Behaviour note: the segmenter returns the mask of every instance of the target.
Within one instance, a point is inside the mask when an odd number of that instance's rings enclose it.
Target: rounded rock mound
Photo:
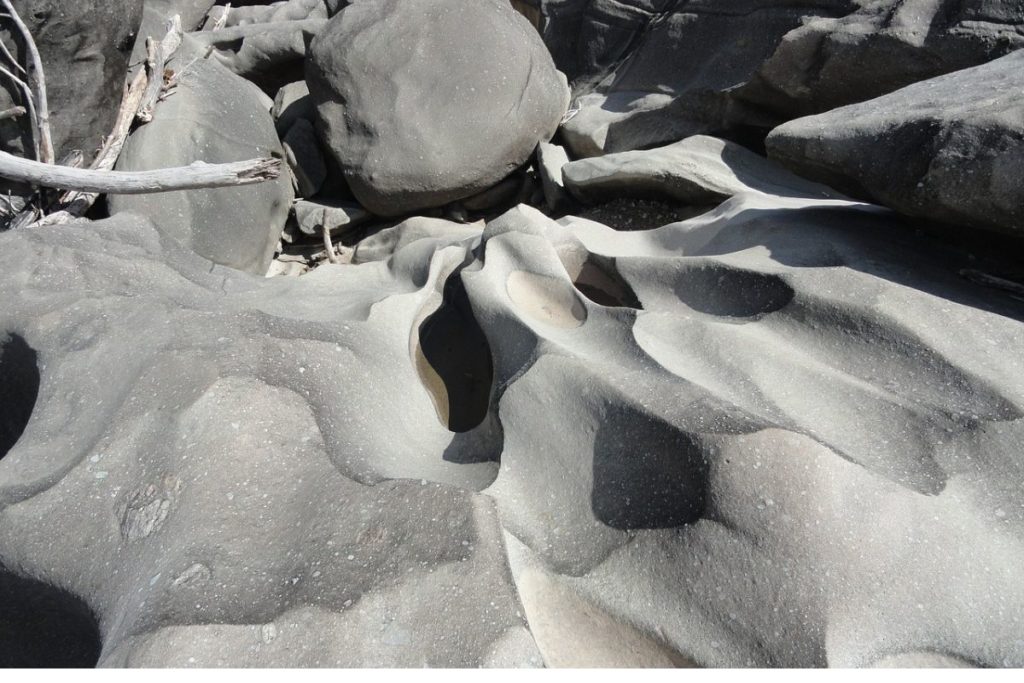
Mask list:
[[[330,21],[312,43],[306,78],[317,106],[320,135],[340,165],[357,199],[374,214],[392,216],[446,204],[484,191],[526,162],[539,142],[551,139],[568,105],[569,89],[535,28],[505,0],[366,0],[350,5]]]

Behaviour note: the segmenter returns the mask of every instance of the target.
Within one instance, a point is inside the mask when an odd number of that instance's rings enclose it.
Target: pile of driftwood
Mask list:
[[[185,69],[175,75],[164,67],[182,43],[182,29],[179,17],[175,16],[167,24],[165,36],[160,40],[148,37],[146,65],[127,79],[121,104],[113,130],[88,168],[81,168],[83,154],[76,152],[56,163],[50,128],[45,75],[40,54],[31,33],[9,0],[0,0],[6,13],[0,17],[11,22],[26,44],[26,66],[20,64],[0,40],[0,74],[21,91],[25,104],[0,112],[0,118],[27,116],[32,129],[35,159],[21,158],[0,150],[0,177],[32,186],[36,192],[22,208],[10,198],[0,197],[0,229],[28,227],[66,223],[83,216],[101,194],[138,194],[243,185],[275,179],[280,174],[280,159],[264,158],[221,164],[209,164],[199,161],[185,167],[126,173],[112,170],[133,127],[151,121],[156,105],[171,94]],[[47,199],[46,189],[65,190],[54,199]],[[218,27],[215,21],[209,28],[215,31]]]

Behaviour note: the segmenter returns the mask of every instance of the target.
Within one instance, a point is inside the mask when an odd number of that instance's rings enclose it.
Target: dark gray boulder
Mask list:
[[[918,81],[981,64],[1024,47],[1024,4],[1018,0],[865,0],[859,10],[841,18],[815,17],[786,35],[772,56],[760,68],[754,79],[737,93],[737,98],[767,106],[788,118],[815,113],[880,96]]]
[[[766,131],[787,120],[876,97],[921,80],[980,64],[1024,46],[1024,9],[1019,0],[819,0],[810,3],[785,0],[740,0],[727,6],[708,0],[549,0],[542,3],[543,32],[559,66],[574,79],[579,113],[565,126],[566,140],[575,154],[588,156],[665,144],[693,134],[714,133],[757,142]]]
[[[13,4],[32,34],[41,54],[47,85],[53,141],[58,157],[74,149],[82,150],[88,163],[112,129],[121,98],[129,59],[142,16],[143,0],[77,0],[73,2],[58,0],[14,0]],[[21,156],[30,155],[33,148],[31,129],[27,117],[0,121],[0,149]],[[26,63],[24,46],[20,36],[13,38],[11,21],[4,20],[0,29],[0,38],[22,65]],[[24,102],[20,92],[7,78],[0,78],[0,111]]]
[[[539,141],[550,139],[561,119],[569,96],[564,79],[556,70],[536,30],[504,0],[366,0],[350,6],[330,21],[312,44],[306,77],[318,109],[321,136],[343,170],[356,199],[376,215],[398,215],[424,208],[440,206],[484,191],[527,161]]]
[[[1024,50],[983,65],[924,81],[870,101],[791,121],[771,132],[767,139],[768,154],[798,173],[856,195],[869,197],[904,214],[1024,235],[1024,121]]]
[[[214,61],[201,59],[203,49],[188,36],[169,67],[182,69],[176,93],[157,106],[154,119],[131,135],[117,164],[117,170],[132,171],[186,165],[198,160],[214,164],[266,156],[284,157],[282,147],[260,90]],[[259,274],[265,274],[294,197],[290,181],[286,173],[274,181],[248,186],[129,196],[109,196],[110,213],[130,212],[147,216],[166,234],[212,262]]]

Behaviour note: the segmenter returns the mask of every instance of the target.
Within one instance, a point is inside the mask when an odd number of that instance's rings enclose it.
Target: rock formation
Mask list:
[[[108,94],[71,99],[55,85],[54,131],[63,151],[74,135],[109,135],[110,164],[72,173],[108,183],[104,197],[65,186],[69,170],[19,159],[34,143],[34,122],[13,108],[0,117],[27,145],[0,153],[0,174],[30,174],[0,205],[0,667],[1024,667],[1024,264],[1023,8],[1012,0],[739,0],[288,0],[276,3],[148,0],[144,21],[128,10],[108,27],[83,26],[82,49],[114,56],[117,78],[75,61],[49,37],[66,28],[55,13],[32,17],[49,71],[87,68]],[[140,173],[252,159],[265,171],[222,186],[159,193]],[[4,68],[20,75],[26,56],[4,18]],[[116,36],[140,27],[134,65]],[[6,83],[10,105],[26,93]],[[125,76],[131,84],[114,127]]]

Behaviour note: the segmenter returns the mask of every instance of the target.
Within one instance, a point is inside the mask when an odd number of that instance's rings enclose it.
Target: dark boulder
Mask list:
[[[321,136],[343,170],[357,200],[377,215],[397,215],[462,199],[490,188],[528,160],[538,143],[552,137],[565,111],[568,95],[564,78],[559,74],[535,29],[504,0],[366,0],[353,4],[333,18],[313,42],[306,77],[318,109]]]

